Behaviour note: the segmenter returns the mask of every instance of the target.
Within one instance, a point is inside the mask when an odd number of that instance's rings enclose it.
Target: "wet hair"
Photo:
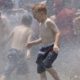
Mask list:
[[[32,12],[34,13],[41,12],[45,12],[43,13],[47,14],[47,9],[45,4],[37,3],[39,4],[34,4],[32,7]]]
[[[23,15],[22,20],[21,19],[22,24],[27,25],[31,25],[32,23],[32,16],[28,14],[27,15]]]

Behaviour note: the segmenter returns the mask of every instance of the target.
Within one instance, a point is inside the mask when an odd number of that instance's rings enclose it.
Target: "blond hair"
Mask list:
[[[35,12],[44,12],[46,15],[47,13],[46,5],[45,4],[37,3],[39,4],[34,4],[32,7],[32,11]]]

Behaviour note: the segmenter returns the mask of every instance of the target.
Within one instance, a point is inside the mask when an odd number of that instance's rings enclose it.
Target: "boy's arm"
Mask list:
[[[56,44],[59,48],[60,42],[60,31],[58,32],[56,32],[55,37],[54,46],[56,46]]]
[[[31,31],[29,34],[27,41],[27,44],[24,45],[27,47],[27,54],[26,52],[27,58],[30,58],[31,56],[31,49],[30,48],[35,45],[39,43],[40,41],[40,39],[37,39],[33,41],[32,36],[33,36],[33,32]]]
[[[38,44],[42,43],[42,39],[40,35],[40,32],[39,32],[39,27],[36,29],[37,31],[35,32],[35,35],[33,31],[31,32],[31,35],[28,37],[28,43],[27,43],[27,46],[28,48],[31,48],[32,46],[34,46]],[[38,34],[36,39],[31,38],[37,34]],[[38,33],[37,32],[38,32]],[[34,35],[33,34],[34,34]]]
[[[54,48],[55,48],[59,49],[60,39],[60,32],[56,24],[54,24],[56,23],[52,21],[48,21],[47,24],[55,34],[55,35]]]
[[[38,39],[27,43],[26,48],[27,46],[27,58],[30,58],[31,56],[30,48],[33,46],[38,44],[42,42],[42,40],[40,38]]]
[[[42,39],[40,38],[38,39],[27,43],[27,47],[30,48],[35,45],[42,43]]]
[[[55,22],[51,20],[52,21],[48,21],[47,24],[53,32],[54,34],[55,32],[55,39],[54,44],[59,45],[60,37],[60,31],[58,27],[55,23]]]

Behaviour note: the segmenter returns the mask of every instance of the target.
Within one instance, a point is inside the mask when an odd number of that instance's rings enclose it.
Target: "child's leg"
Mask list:
[[[52,64],[56,59],[58,54],[54,52],[52,52],[48,53],[48,54],[44,61],[43,62],[44,65],[46,69],[52,76],[55,80],[60,80],[58,75],[56,71],[53,69],[52,68]]]
[[[50,68],[46,70],[50,73],[50,75],[56,80],[60,80],[60,79],[56,71],[57,70],[52,69],[54,68]]]
[[[0,80],[3,80],[8,79],[8,78],[11,74],[15,68],[16,64],[15,66],[13,63],[8,63],[4,70],[5,71],[1,74],[3,75],[0,75]]]
[[[43,63],[44,55],[42,54],[38,54],[37,61],[36,59],[37,67],[37,72],[40,73],[44,72],[45,70],[44,64]]]
[[[45,58],[47,54],[44,52],[40,50],[40,52],[37,57],[36,64],[37,62],[37,71],[40,75],[40,79],[43,80],[47,80],[45,69],[45,67],[43,63],[43,61]],[[45,54],[40,54],[43,53]],[[43,49],[43,48],[42,47],[42,49]]]
[[[4,70],[1,76],[0,75],[0,80],[4,80],[8,78],[14,70],[15,69],[17,65],[17,61],[16,60],[15,62],[16,58],[14,58],[14,55],[13,55],[15,51],[16,50],[10,49],[8,53],[9,53],[8,56],[8,62],[4,69]],[[15,57],[16,57],[17,56],[15,56]]]
[[[40,80],[47,80],[46,73],[47,72],[44,72],[40,73]]]
[[[45,68],[43,63],[44,55],[40,54],[38,54],[37,61],[36,60],[37,66],[37,71],[40,75],[40,80],[47,80],[46,73],[45,72]]]
[[[53,70],[53,69],[50,68],[52,67],[52,64],[55,60],[56,59],[58,54],[52,51],[47,51],[47,55],[44,55],[44,54],[38,54],[37,61],[36,62],[37,62],[37,70],[40,75],[41,80],[47,80],[47,78],[46,78],[46,73],[45,73],[45,70],[50,69],[50,70],[48,70],[49,72],[55,78],[55,80],[59,80],[59,78],[56,78],[56,75],[58,77],[56,71]],[[49,50],[49,49],[45,49],[45,52],[46,50]],[[52,46],[51,46],[52,47]],[[51,50],[51,49],[50,49]],[[52,70],[52,71],[51,70]],[[54,73],[54,74],[53,74]]]

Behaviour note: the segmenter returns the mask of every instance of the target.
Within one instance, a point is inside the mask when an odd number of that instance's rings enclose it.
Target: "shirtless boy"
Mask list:
[[[7,76],[10,76],[12,72],[16,69],[21,68],[17,71],[23,70],[21,71],[24,75],[26,73],[24,72],[28,70],[26,68],[28,67],[24,66],[26,67],[23,66],[26,65],[26,60],[25,55],[26,55],[25,51],[26,53],[26,49],[24,45],[25,45],[25,44],[28,40],[28,38],[31,32],[31,30],[30,26],[32,22],[32,17],[29,15],[24,16],[26,15],[24,15],[21,22],[21,25],[14,28],[14,29],[11,33],[8,40],[12,39],[11,40],[11,47],[8,53],[8,60],[9,60],[8,64],[5,68],[4,72],[3,73],[0,77],[0,80],[5,80],[5,79],[9,77]],[[18,65],[23,65],[21,67]],[[22,68],[24,69],[21,69]]]
[[[56,59],[58,55],[59,50],[59,46],[60,32],[58,28],[54,22],[49,18],[47,17],[47,13],[46,6],[43,4],[35,4],[32,9],[33,15],[36,20],[37,18],[37,20],[39,23],[39,36],[40,34],[39,39],[29,42],[28,43],[26,46],[29,48],[31,48],[33,46],[41,43],[42,47],[40,49],[38,53],[38,56],[36,61],[37,65],[37,71],[40,75],[41,80],[47,80],[46,73],[47,70],[52,76],[55,80],[60,80],[58,75],[56,71],[52,68],[52,64]]]

